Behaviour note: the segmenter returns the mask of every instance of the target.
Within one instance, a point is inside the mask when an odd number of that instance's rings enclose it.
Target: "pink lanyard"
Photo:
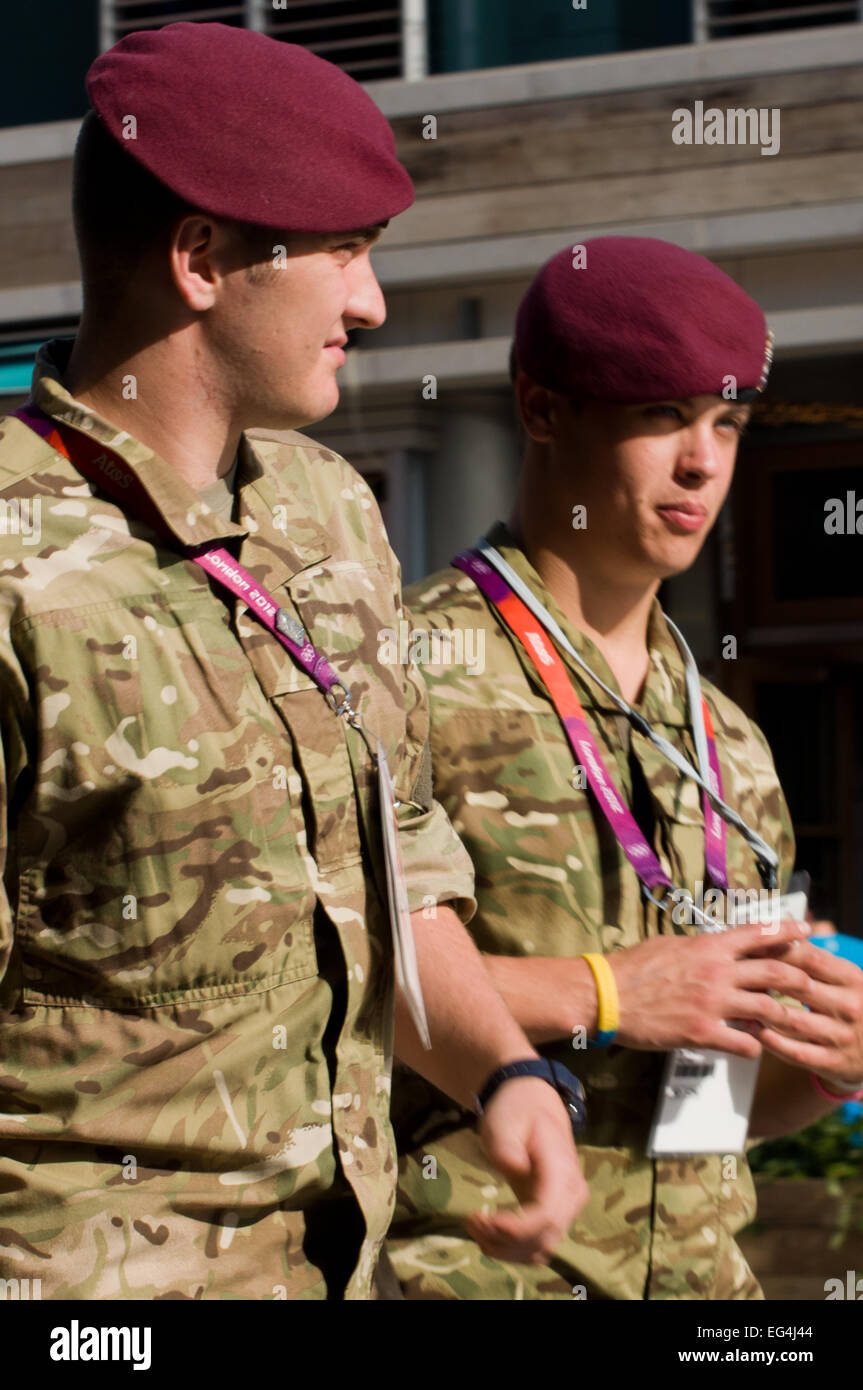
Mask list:
[[[577,761],[584,766],[588,783],[621,848],[644,886],[649,889],[674,887],[613,782],[586,719],[586,715],[562,659],[540,624],[507,582],[477,551],[472,549],[457,556],[452,563],[471,577],[509,628],[519,640],[547,690]],[[728,888],[725,825],[704,795],[705,856],[709,878],[719,888]],[[722,787],[715,741],[709,710],[702,696],[702,702],[714,792],[721,797]]]
[[[284,646],[330,701],[337,715],[345,715],[350,723],[358,727],[358,717],[351,707],[351,693],[335,672],[326,657],[317,651],[298,624],[223,546],[209,546],[189,553],[188,557],[203,569],[222,587],[247,604],[249,610]],[[106,446],[69,428],[62,427],[29,400],[12,414],[67,458],[83,476],[121,506],[164,534],[164,523],[138,477],[121,456]],[[305,640],[297,642],[291,632]],[[341,701],[336,693],[336,687],[342,692]]]

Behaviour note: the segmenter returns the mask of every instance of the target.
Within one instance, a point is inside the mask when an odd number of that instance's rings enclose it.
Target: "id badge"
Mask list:
[[[647,1151],[648,1157],[743,1153],[746,1140],[760,1061],[713,1050],[688,1048],[674,1050],[667,1059]],[[772,899],[769,905],[762,905],[760,893],[756,903],[747,903],[738,908],[726,929],[746,923],[776,923],[785,918],[804,921],[808,896],[803,892],[795,892]]]
[[[376,749],[383,844],[386,868],[388,909],[392,931],[395,962],[396,978],[407,1002],[410,1014],[424,1047],[430,1051],[431,1043],[418,969],[412,926],[400,850],[394,791],[386,757],[382,745],[378,739]]]

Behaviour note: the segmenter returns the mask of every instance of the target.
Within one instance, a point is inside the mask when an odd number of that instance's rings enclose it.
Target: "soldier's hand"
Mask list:
[[[799,987],[789,987],[783,991],[805,1005],[805,1010],[785,1005],[780,1025],[765,1028],[761,1036],[762,1047],[791,1065],[816,1072],[829,1087],[859,1087],[863,1082],[863,971],[855,964],[811,944],[803,944],[794,949],[793,960],[804,980]]]
[[[760,1057],[762,1048],[757,1036],[763,1026],[777,1027],[787,1018],[788,1008],[769,994],[773,990],[795,996],[810,983],[804,970],[794,964],[794,943],[804,941],[810,930],[807,924],[787,920],[771,926],[744,925],[721,932],[689,936],[658,936],[607,956],[618,987],[621,1017],[616,1041],[632,1048],[665,1051],[678,1047],[709,1048],[752,1058]]]
[[[548,1262],[571,1224],[588,1200],[588,1190],[580,1168],[568,1112],[553,1087],[539,1078],[521,1077],[508,1080],[496,1090],[479,1123],[479,1135],[488,1158],[507,1180],[521,1202],[520,1210],[488,1214],[474,1213],[465,1220],[466,1231],[489,1257],[512,1262],[539,1264]]]

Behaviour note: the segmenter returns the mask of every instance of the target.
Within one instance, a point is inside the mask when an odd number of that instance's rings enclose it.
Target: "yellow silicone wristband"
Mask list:
[[[608,1045],[616,1033],[619,1026],[619,998],[614,974],[605,956],[598,953],[584,953],[581,958],[586,961],[593,975],[597,991],[598,1006],[596,1043],[600,1045]]]

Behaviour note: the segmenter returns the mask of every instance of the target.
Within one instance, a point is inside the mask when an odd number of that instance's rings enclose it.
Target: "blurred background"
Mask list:
[[[362,81],[394,125],[400,156],[416,181],[417,203],[389,227],[373,260],[388,301],[388,321],[375,333],[354,332],[337,412],[309,432],[347,457],[374,486],[408,581],[441,566],[510,507],[519,454],[506,364],[517,303],[538,266],[561,247],[601,233],[656,235],[709,255],[763,305],[776,336],[775,370],[744,445],[731,500],[693,571],[663,587],[662,601],[692,641],[702,669],[756,718],[771,742],[798,832],[798,865],[812,874],[812,909],[847,934],[863,934],[863,535],[824,533],[826,500],[863,493],[863,1],[840,0],[591,0],[581,9],[569,0],[252,0],[228,5],[199,0],[13,0],[3,15],[5,66],[0,106],[0,405],[14,407],[27,394],[35,349],[45,338],[74,333],[81,304],[70,212],[71,153],[86,103],[83,75],[96,54],[127,32],[184,19],[243,25],[310,48]],[[672,110],[705,106],[779,109],[781,147],[772,157],[753,145],[674,145]]]
[[[602,233],[656,235],[710,256],[760,302],[776,335],[775,368],[744,443],[731,497],[695,568],[662,588],[661,601],[687,633],[703,671],[743,706],[768,735],[796,825],[799,867],[811,873],[813,915],[833,920],[840,933],[863,939],[863,26],[863,0],[587,0],[582,9],[572,0],[256,0],[230,4],[190,0],[10,0],[1,20],[6,58],[0,95],[0,411],[18,405],[28,393],[34,353],[46,338],[75,334],[81,302],[70,210],[71,156],[86,101],[83,75],[94,57],[126,33],[183,19],[244,25],[314,50],[363,82],[394,126],[399,153],[415,180],[418,202],[392,224],[372,258],[388,302],[388,322],[373,334],[353,332],[338,411],[308,432],[345,455],[373,485],[408,581],[440,566],[509,510],[518,467],[517,433],[506,367],[516,307],[535,270],[559,248]],[[803,1133],[762,1145],[749,1154],[759,1182],[759,1217],[742,1244],[768,1298],[824,1299],[825,1280],[863,1269],[863,1105],[851,1102]],[[674,145],[671,112],[698,101],[707,107],[779,109],[781,150],[771,157],[753,145]],[[860,535],[825,533],[825,502],[850,496],[852,513],[860,500]]]

